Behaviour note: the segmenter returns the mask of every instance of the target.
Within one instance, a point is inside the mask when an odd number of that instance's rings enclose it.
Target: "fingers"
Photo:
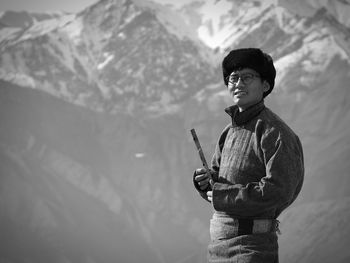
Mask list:
[[[212,202],[212,191],[207,191],[207,195],[208,201]]]
[[[211,180],[208,176],[206,172],[207,170],[204,168],[200,168],[195,171],[195,175],[194,179],[197,183],[200,189],[203,190],[207,189]]]
[[[195,175],[206,174],[206,169],[204,168],[198,168],[200,169],[196,169],[195,173],[197,174]]]
[[[208,175],[206,174],[199,174],[201,175],[196,175],[195,177],[195,181],[198,182],[209,179]]]
[[[209,178],[204,178],[206,179],[197,182],[201,190],[204,190],[208,188],[209,184]]]

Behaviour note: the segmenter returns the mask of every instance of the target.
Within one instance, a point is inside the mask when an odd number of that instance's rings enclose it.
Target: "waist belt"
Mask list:
[[[259,233],[275,232],[279,232],[279,221],[275,219],[234,219],[238,221],[237,235],[245,235]]]
[[[246,235],[264,233],[268,233],[275,232],[280,233],[278,226],[279,226],[279,221],[275,219],[238,219],[227,217],[213,217],[210,222],[210,231],[211,239],[224,239],[241,235]]]

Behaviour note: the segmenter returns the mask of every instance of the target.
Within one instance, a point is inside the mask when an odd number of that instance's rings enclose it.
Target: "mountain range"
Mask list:
[[[349,262],[350,254],[347,249],[350,233],[347,221],[350,217],[350,182],[348,157],[350,153],[350,114],[349,91],[350,35],[349,2],[344,0],[316,2],[312,1],[196,1],[176,8],[158,3],[138,0],[102,0],[78,13],[41,14],[6,12],[0,17],[0,164],[0,244],[0,262],[199,262],[205,262],[211,206],[199,197],[192,185],[192,172],[201,164],[188,130],[195,127],[207,158],[212,154],[218,135],[229,120],[222,110],[230,104],[222,78],[220,62],[230,49],[249,46],[259,47],[273,56],[277,70],[276,87],[264,102],[294,129],[301,139],[304,148],[306,175],[303,189],[296,202],[281,215],[280,262]]]

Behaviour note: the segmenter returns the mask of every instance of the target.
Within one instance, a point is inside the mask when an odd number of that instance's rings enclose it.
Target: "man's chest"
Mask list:
[[[265,169],[263,153],[261,152],[260,141],[257,137],[254,131],[240,127],[232,127],[228,133],[222,150],[221,160],[220,164],[219,181],[222,181],[226,183],[241,184],[246,184],[250,182],[260,180],[265,174]]]

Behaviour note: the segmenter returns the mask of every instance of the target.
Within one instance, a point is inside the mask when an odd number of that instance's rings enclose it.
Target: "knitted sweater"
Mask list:
[[[211,164],[214,174],[213,197],[212,204],[215,212],[229,215],[235,218],[277,218],[281,212],[295,200],[302,187],[304,175],[304,166],[302,146],[298,137],[279,117],[266,107],[263,101],[240,113],[235,105],[224,110],[231,116],[232,122],[223,131],[218,140]],[[207,200],[205,191],[198,191]]]

